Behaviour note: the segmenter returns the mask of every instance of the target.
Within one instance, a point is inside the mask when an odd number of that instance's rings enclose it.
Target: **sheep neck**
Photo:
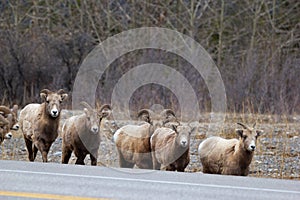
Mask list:
[[[239,163],[242,168],[247,168],[250,164],[252,160],[254,153],[249,151],[245,149],[243,145],[243,141],[240,140],[238,144],[236,145],[235,152],[235,156],[237,156],[239,161],[241,162]]]

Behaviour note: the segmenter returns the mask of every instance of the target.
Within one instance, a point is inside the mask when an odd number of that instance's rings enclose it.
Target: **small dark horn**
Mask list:
[[[253,125],[253,127],[254,129],[256,125],[256,121]]]
[[[90,111],[94,110],[93,109],[87,102],[83,101],[82,101],[79,103]]]
[[[237,124],[242,126],[243,128],[247,129],[249,128],[245,125],[239,122]]]

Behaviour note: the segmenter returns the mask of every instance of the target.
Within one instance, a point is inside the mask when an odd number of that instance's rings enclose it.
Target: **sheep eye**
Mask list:
[[[247,135],[243,135],[242,137],[244,140],[247,139]]]
[[[46,100],[46,103],[49,104],[49,100]]]

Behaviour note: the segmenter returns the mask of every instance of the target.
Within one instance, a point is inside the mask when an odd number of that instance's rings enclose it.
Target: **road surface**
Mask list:
[[[0,195],[0,199],[92,199],[96,198],[101,199],[157,199],[161,200],[178,199],[228,199],[233,200],[248,199],[279,200],[300,199],[300,181],[243,177],[212,175],[197,173],[184,173],[146,170],[130,169],[124,169],[101,167],[66,165],[50,163],[35,163],[16,161],[6,161],[0,160],[0,180],[1,184]]]

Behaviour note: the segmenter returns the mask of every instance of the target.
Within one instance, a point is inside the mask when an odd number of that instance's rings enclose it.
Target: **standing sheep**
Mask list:
[[[1,140],[0,142],[1,144],[4,139],[11,139],[12,137],[12,132],[11,134],[10,130],[18,130],[19,128],[17,117],[18,106],[16,105],[14,105],[12,109],[10,109],[7,107],[2,105],[1,107],[0,105],[0,115],[2,123],[2,124],[5,123],[5,125],[1,125]]]
[[[186,167],[189,163],[190,159],[189,149],[190,141],[190,137],[191,133],[195,130],[195,127],[192,128],[186,125],[182,125],[178,126],[173,125],[173,129],[163,127],[157,129],[151,137],[150,141],[151,145],[152,156],[153,164],[153,169],[159,170],[162,164],[167,171],[178,171],[183,172]]]
[[[62,163],[67,164],[73,151],[76,155],[77,159],[75,164],[79,164],[84,165],[84,160],[87,154],[90,154],[91,161],[91,165],[97,165],[98,150],[100,145],[100,124],[103,118],[108,116],[109,114],[108,110],[112,110],[110,106],[106,104],[102,106],[98,111],[94,110],[90,105],[85,102],[80,102],[84,107],[84,113],[80,115],[70,117],[64,124],[62,130],[62,136],[63,140],[62,145]]]
[[[1,115],[0,116],[0,145],[4,140],[5,139],[9,139],[11,138],[11,134],[7,131],[9,131],[9,122],[6,118]]]
[[[152,163],[150,142],[150,138],[156,128],[167,125],[172,117],[168,116],[172,114],[176,120],[174,112],[169,109],[167,109],[161,112],[160,115],[157,115],[150,110],[146,109],[141,109],[138,114],[138,118],[142,119],[147,122],[140,125],[126,125],[117,130],[114,135],[114,141],[116,145],[119,156],[119,161],[120,167],[125,168],[131,168],[135,165],[140,168],[145,169],[152,169],[153,165]],[[161,116],[164,116],[163,120]]]
[[[43,102],[42,104],[30,104],[26,106],[21,110],[19,122],[20,128],[23,134],[27,149],[29,161],[34,161],[39,150],[42,154],[42,158],[43,162],[48,162],[47,155],[52,144],[58,136],[58,131],[60,116],[61,107],[60,106],[63,101],[67,99],[68,95],[62,89],[57,92],[53,92],[47,89],[43,89],[40,93],[40,96]]]
[[[0,114],[6,118],[9,122],[9,128],[12,130],[17,130],[19,129],[18,120],[18,105],[14,105],[10,110],[8,107],[2,105],[1,107],[0,105]]]
[[[262,131],[255,129],[255,123],[252,128],[241,123],[237,123],[243,127],[243,129],[237,129],[236,131],[240,139],[224,139],[220,137],[212,137],[205,140],[199,145],[198,151],[200,156],[200,160],[203,166],[203,172],[206,173],[216,174],[231,175],[247,176],[249,173],[249,166],[252,160],[256,146],[257,137],[261,135]]]

